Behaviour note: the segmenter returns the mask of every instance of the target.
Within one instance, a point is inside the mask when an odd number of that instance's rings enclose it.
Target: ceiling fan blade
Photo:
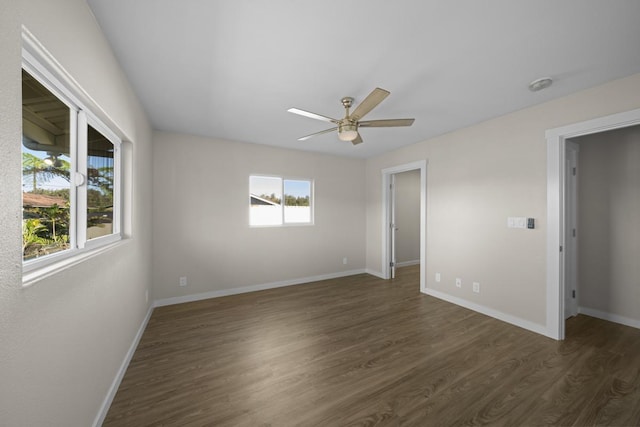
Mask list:
[[[320,120],[333,123],[338,123],[338,120],[328,117],[296,108],[291,108],[286,111],[296,114],[300,115],[314,119]]]
[[[411,118],[412,119],[394,119],[374,120],[359,122],[358,125],[360,127],[392,127],[411,126],[415,119]]]
[[[333,128],[328,129],[314,133],[298,138],[299,141],[303,141],[315,136],[331,132],[337,130],[337,127],[333,127]]]
[[[360,134],[358,133],[357,137],[353,140],[352,139],[352,144],[355,145],[359,144],[363,142],[363,139],[362,139]]]
[[[361,102],[351,114],[350,117],[353,120],[358,121],[374,108],[388,96],[390,92],[380,88],[376,88]]]

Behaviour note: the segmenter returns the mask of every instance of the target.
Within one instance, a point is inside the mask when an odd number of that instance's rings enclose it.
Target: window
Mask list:
[[[48,71],[33,58],[24,59],[22,74],[22,172],[23,218],[22,225],[23,247],[23,270],[29,271],[76,253],[86,248],[94,248],[120,239],[120,139],[72,95],[73,91],[64,86]]]
[[[313,184],[311,180],[306,179],[285,179],[280,177],[266,176],[250,176],[250,226],[274,226],[298,224],[313,224],[312,194]]]

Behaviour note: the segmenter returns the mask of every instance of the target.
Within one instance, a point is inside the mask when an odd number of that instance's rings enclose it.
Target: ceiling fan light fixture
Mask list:
[[[340,140],[349,142],[355,140],[358,135],[357,129],[357,125],[353,123],[346,123],[344,124],[340,124],[338,128],[338,136]]]
[[[385,99],[391,93],[381,88],[375,88],[355,109],[351,114],[350,109],[353,104],[353,98],[347,97],[342,98],[341,101],[345,110],[345,115],[343,119],[336,119],[296,108],[289,108],[289,112],[318,120],[329,122],[337,126],[317,132],[297,139],[300,141],[304,141],[314,136],[324,134],[329,132],[338,131],[338,136],[341,141],[351,142],[355,145],[362,143],[363,139],[358,132],[359,127],[389,127],[410,126],[414,123],[414,118],[408,119],[391,119],[371,120],[361,121],[361,119]]]

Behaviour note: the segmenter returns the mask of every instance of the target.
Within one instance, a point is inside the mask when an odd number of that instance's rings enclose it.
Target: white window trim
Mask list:
[[[87,125],[91,125],[114,144],[114,190],[113,233],[86,241],[86,224],[79,224],[78,213],[83,204],[86,213],[86,201],[79,203],[82,198],[78,196],[80,185],[79,179],[86,180],[78,171],[82,170],[86,172],[86,161],[78,151],[77,143],[70,144],[70,155],[74,166],[70,178],[70,201],[72,208],[70,215],[70,228],[76,231],[70,235],[70,249],[23,262],[23,286],[29,286],[37,281],[94,256],[110,248],[123,239],[123,195],[121,147],[124,134],[81,86],[66,71],[30,32],[23,25],[22,30],[22,68],[42,84],[70,109],[70,139],[76,142],[80,136],[77,132],[87,131]],[[86,183],[82,191],[86,194]]]
[[[277,178],[281,179],[281,192],[282,194],[281,209],[282,224],[275,224],[255,225],[251,224],[251,204],[249,204],[248,215],[248,223],[250,228],[270,228],[293,227],[302,227],[315,225],[315,180],[311,178],[285,176],[268,174],[253,173],[249,175],[249,193],[251,196],[251,177],[256,177]],[[310,222],[284,222],[284,184],[285,180],[294,181],[306,181],[310,183]]]

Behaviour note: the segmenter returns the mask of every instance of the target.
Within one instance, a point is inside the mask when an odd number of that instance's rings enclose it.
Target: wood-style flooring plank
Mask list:
[[[103,425],[108,426],[415,426],[486,425],[495,426],[581,425],[640,426],[640,330],[580,315],[567,321],[567,339],[561,343],[420,293],[417,266],[399,268],[397,278],[388,282],[365,274],[350,277],[158,308],[153,313]]]

